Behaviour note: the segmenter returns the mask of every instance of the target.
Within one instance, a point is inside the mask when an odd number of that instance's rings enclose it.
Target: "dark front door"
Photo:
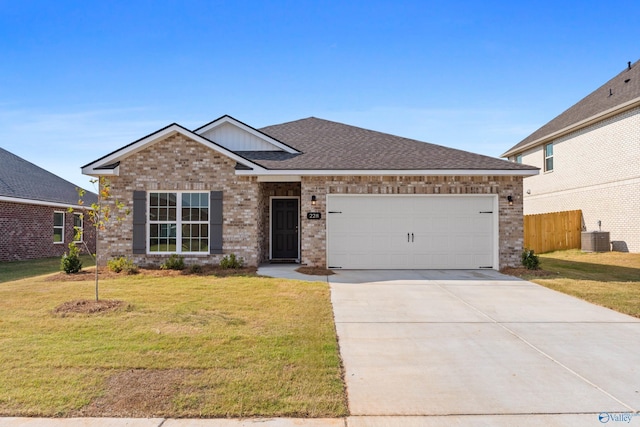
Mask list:
[[[299,257],[298,250],[298,224],[299,220],[298,205],[298,199],[272,199],[272,259],[296,259]]]

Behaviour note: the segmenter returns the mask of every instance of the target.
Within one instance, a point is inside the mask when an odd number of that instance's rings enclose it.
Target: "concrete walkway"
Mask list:
[[[351,416],[348,425],[601,425],[600,417],[629,414],[630,424],[640,425],[640,416],[631,416],[640,406],[640,320],[577,299],[494,271],[338,271],[335,276],[329,276],[336,324],[344,366]]]
[[[319,276],[302,274],[295,270],[301,266],[298,264],[263,264],[258,267],[257,274],[270,277],[291,279],[295,280],[310,281],[314,282],[315,281],[328,282],[328,276],[324,275]]]

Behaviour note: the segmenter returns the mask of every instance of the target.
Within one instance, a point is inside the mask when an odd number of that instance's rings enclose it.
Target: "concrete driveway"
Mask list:
[[[340,271],[329,278],[340,349],[343,358],[350,411],[349,425],[600,425],[605,421],[617,422],[616,416],[629,416],[630,425],[640,425],[640,415],[631,414],[640,408],[640,320],[577,299],[494,271]]]

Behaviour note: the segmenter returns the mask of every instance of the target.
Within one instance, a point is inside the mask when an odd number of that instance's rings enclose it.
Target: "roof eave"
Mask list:
[[[640,106],[640,96],[631,100],[597,114],[545,136],[537,139],[523,146],[516,148],[518,144],[500,156],[504,158],[520,153],[534,147],[548,142],[575,131],[591,125],[636,107]]]
[[[93,162],[86,165],[81,168],[83,174],[91,176],[119,176],[119,161],[142,150],[152,144],[179,133],[220,153],[243,165],[259,171],[264,169],[259,165],[223,147],[218,144],[175,123],[174,123],[105,156]]]
[[[531,176],[539,174],[539,168],[533,169],[517,169],[513,170],[509,169],[423,169],[419,170],[415,169],[392,170],[376,169],[342,169],[338,170],[326,169],[314,170],[310,169],[302,170],[292,170],[274,169],[258,171],[254,170],[236,170],[236,175],[241,176],[267,176],[271,175],[290,176],[395,176],[393,175],[401,176]]]

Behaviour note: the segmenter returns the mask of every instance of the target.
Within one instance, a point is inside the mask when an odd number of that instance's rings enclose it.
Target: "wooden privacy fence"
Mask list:
[[[573,211],[568,211],[531,215],[524,215],[524,247],[528,249],[532,249],[537,253],[543,253],[558,250],[581,248],[582,214],[581,210],[575,210]]]

